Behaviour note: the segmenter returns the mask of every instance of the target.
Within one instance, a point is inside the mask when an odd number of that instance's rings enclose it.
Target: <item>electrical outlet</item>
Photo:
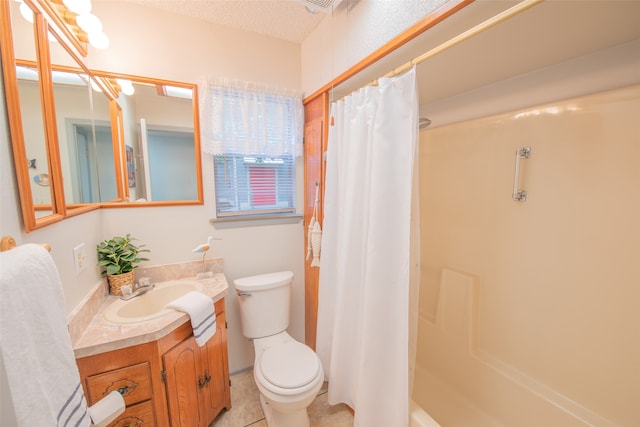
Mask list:
[[[76,274],[78,274],[83,271],[86,267],[86,258],[85,245],[86,244],[82,243],[73,248],[73,252],[74,262]]]

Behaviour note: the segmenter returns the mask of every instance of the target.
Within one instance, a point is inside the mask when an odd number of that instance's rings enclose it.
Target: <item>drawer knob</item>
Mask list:
[[[128,394],[133,392],[137,388],[139,384],[133,381],[124,379],[126,380],[121,380],[113,383],[108,387],[106,389],[103,394],[105,396],[114,390],[118,391],[125,398]]]
[[[143,420],[139,418],[135,417],[128,417],[118,421],[117,423],[112,426],[114,427],[139,427],[143,425]]]

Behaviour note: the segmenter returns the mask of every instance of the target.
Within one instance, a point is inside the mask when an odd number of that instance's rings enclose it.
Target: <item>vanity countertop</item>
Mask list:
[[[74,353],[76,358],[84,357],[158,340],[189,320],[189,316],[185,313],[176,311],[148,321],[130,324],[116,324],[106,321],[104,317],[104,312],[111,303],[120,297],[109,295],[100,305],[95,315],[91,320],[87,327],[73,344]],[[200,279],[190,278],[183,279],[196,280],[204,286],[202,292],[211,297],[214,303],[228,294],[228,283],[223,273],[218,273],[209,278]]]

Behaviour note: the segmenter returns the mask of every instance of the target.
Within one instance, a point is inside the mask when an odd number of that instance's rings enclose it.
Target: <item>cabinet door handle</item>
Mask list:
[[[206,369],[205,368],[204,375],[205,381],[205,385],[208,385],[209,381],[210,383],[211,377],[208,373]]]
[[[207,383],[206,378],[204,381],[203,378],[200,376],[198,376],[198,385],[200,389],[204,388],[204,387]]]

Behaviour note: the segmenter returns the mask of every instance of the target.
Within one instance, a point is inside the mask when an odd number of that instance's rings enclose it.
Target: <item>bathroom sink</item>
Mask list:
[[[136,323],[151,320],[165,315],[171,313],[175,313],[175,310],[165,308],[167,304],[191,291],[202,291],[202,284],[193,280],[173,280],[168,282],[158,283],[154,289],[142,295],[129,300],[118,299],[111,303],[106,309],[104,313],[105,319],[110,322],[120,324],[125,324]]]

